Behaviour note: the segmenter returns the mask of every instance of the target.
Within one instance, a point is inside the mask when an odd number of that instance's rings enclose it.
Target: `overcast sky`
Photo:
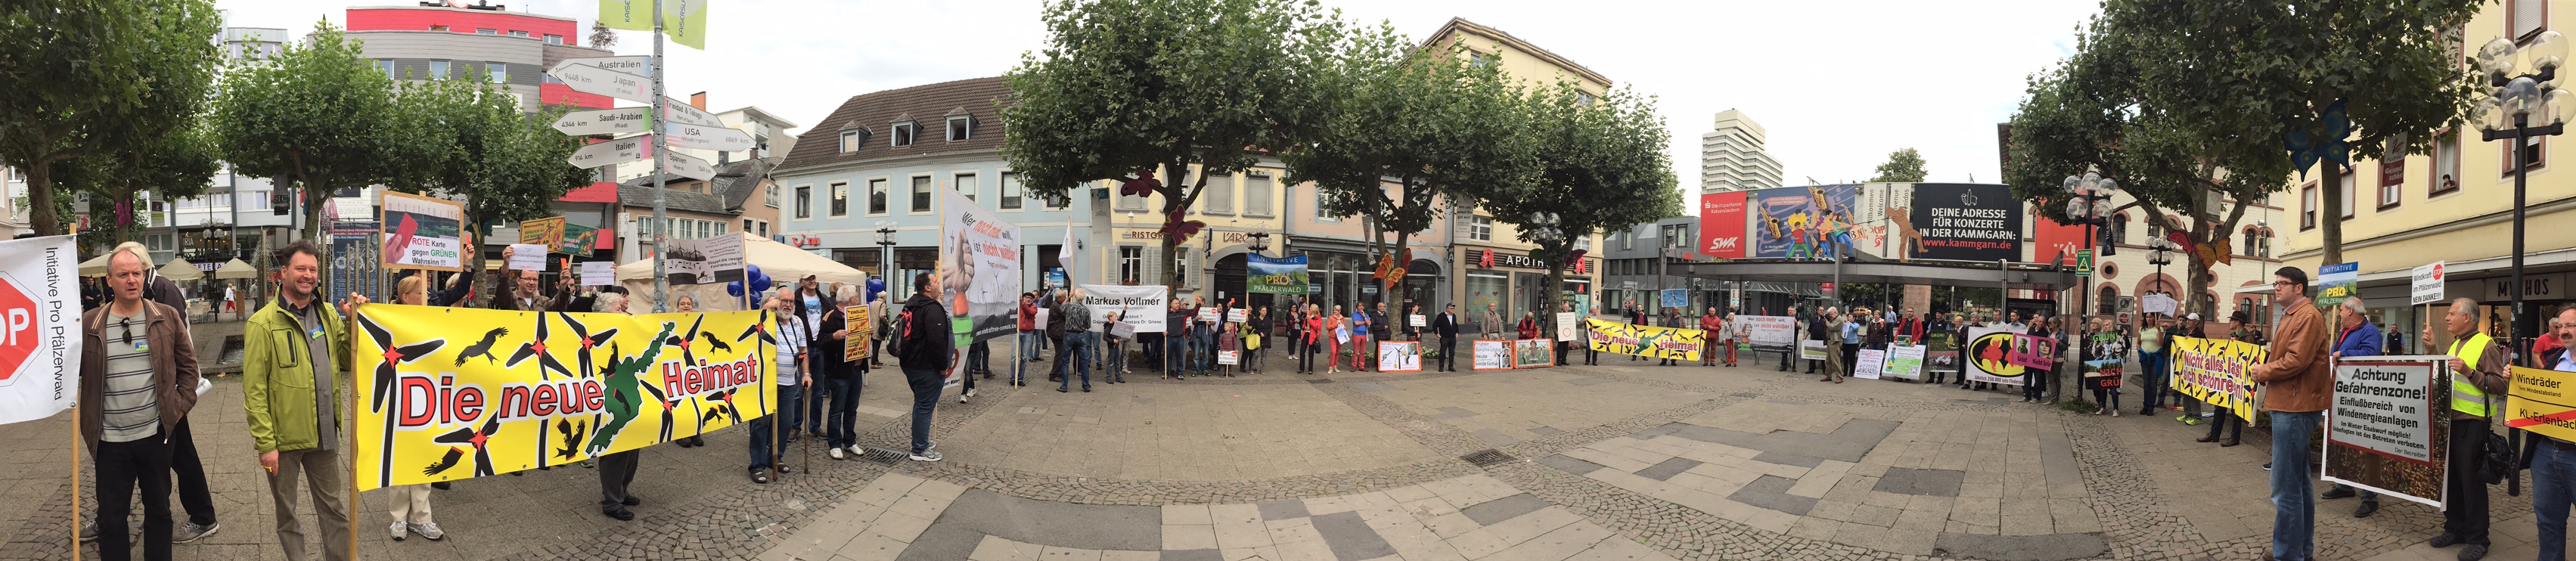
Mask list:
[[[2022,94],[2027,76],[2072,53],[2074,30],[2099,8],[2083,0],[1768,2],[1712,1],[1322,0],[1356,21],[1387,21],[1419,40],[1455,16],[1503,30],[1654,97],[1674,140],[1668,151],[1682,189],[1695,188],[1699,175],[1699,136],[1711,131],[1716,112],[1741,108],[1769,131],[1768,151],[1784,165],[1786,185],[1866,180],[1891,151],[1912,146],[1924,154],[1930,181],[2000,180],[1995,124],[2007,120]],[[811,128],[851,95],[941,81],[1001,75],[1044,44],[1040,0],[710,0],[708,51],[667,45],[673,97],[704,90],[717,111],[752,105]],[[411,5],[367,0],[217,0],[235,27],[285,27],[299,37],[323,17],[340,26],[351,5]],[[596,0],[513,0],[508,9],[580,19],[585,35],[598,6]],[[650,54],[650,33],[620,31],[619,54]]]

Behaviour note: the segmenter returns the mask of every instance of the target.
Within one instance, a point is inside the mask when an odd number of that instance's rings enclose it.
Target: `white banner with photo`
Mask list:
[[[703,239],[664,239],[670,246],[667,253],[669,261],[665,266],[665,279],[671,285],[695,285],[742,281],[744,276],[744,247],[742,235],[727,234]]]
[[[1748,338],[1754,345],[1766,347],[1781,348],[1790,346],[1798,340],[1795,319],[1787,316],[1739,316],[1738,320],[1748,326],[1750,331]]]
[[[959,336],[948,385],[960,385],[969,362],[965,359],[972,343],[1016,334],[1021,286],[1020,253],[1020,228],[953,190],[941,189],[938,215],[942,216],[936,272],[944,304],[952,316],[953,331]]]
[[[1140,333],[1165,333],[1168,287],[1157,285],[1144,286],[1098,285],[1086,284],[1078,286],[1083,292],[1083,301],[1095,318],[1106,318],[1108,312],[1119,312],[1121,322],[1133,326],[1133,331]]]

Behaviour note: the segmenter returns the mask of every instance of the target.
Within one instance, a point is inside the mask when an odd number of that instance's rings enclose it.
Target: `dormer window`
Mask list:
[[[917,123],[906,120],[897,122],[892,125],[891,145],[897,147],[914,145]]]
[[[844,154],[855,152],[858,148],[861,141],[860,131],[853,130],[841,132],[839,152]]]
[[[958,107],[945,115],[946,131],[946,140],[952,142],[969,140],[977,120],[963,107]]]

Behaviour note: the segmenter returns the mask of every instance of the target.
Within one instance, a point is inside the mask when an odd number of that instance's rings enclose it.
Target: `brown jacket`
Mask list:
[[[2248,373],[2253,380],[2266,386],[2265,409],[2278,412],[2317,412],[2328,408],[2332,397],[2333,374],[2330,360],[2325,357],[2326,329],[2318,312],[2307,298],[2283,306],[2285,312],[2267,349],[2267,361],[2251,367]]]
[[[196,390],[200,382],[200,374],[185,320],[178,311],[166,305],[146,300],[144,310],[148,325],[145,331],[149,359],[154,368],[159,418],[164,436],[175,433],[175,428],[199,400]],[[103,429],[103,411],[96,405],[104,403],[106,354],[103,333],[110,304],[88,311],[82,319],[83,354],[80,366],[79,419],[83,438],[94,454],[97,450]]]

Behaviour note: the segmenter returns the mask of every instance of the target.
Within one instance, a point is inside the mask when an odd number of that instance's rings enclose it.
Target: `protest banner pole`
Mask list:
[[[80,423],[74,422],[71,434],[74,445],[70,465],[72,474],[70,492],[72,503],[71,512],[73,531],[73,541],[70,548],[73,560],[78,561],[82,558],[81,511],[81,484],[80,461],[81,453],[86,447],[80,431]]]

